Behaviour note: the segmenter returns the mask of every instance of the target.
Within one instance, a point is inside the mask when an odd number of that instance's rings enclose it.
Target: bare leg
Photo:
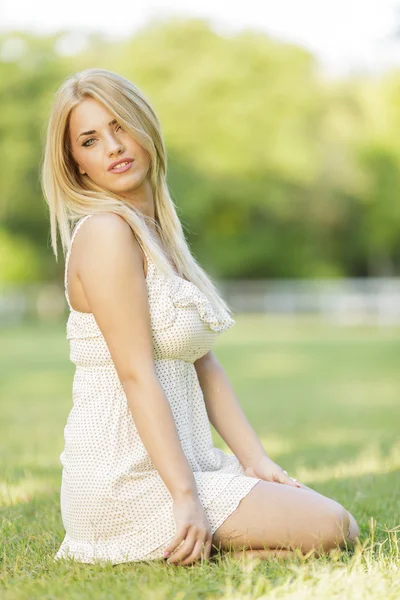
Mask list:
[[[347,510],[350,520],[349,531],[346,539],[348,546],[352,547],[355,543],[357,538],[359,538],[360,532],[358,525],[353,515]],[[321,494],[306,485],[299,482],[303,489],[306,489],[315,493]]]
[[[290,556],[290,552],[300,549],[303,554],[311,550],[316,553],[325,552],[338,547],[345,547],[352,544],[349,538],[350,518],[348,511],[335,501],[305,487],[298,488],[279,483],[260,481],[241,501],[238,507],[213,534],[213,547],[232,550],[237,555],[241,555],[244,549],[265,551],[263,557],[280,556]]]

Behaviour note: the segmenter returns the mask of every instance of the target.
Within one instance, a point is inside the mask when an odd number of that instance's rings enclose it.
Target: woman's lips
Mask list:
[[[130,169],[130,168],[133,163],[133,161],[125,161],[129,164],[126,164],[122,163],[122,166],[118,165],[109,171],[112,173],[122,173]]]

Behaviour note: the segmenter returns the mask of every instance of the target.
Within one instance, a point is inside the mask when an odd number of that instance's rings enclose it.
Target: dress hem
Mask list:
[[[163,529],[169,531],[162,541],[143,555],[143,550],[137,547],[133,550],[129,548],[132,544],[131,534],[125,534],[109,540],[92,542],[75,540],[66,533],[58,552],[53,557],[54,561],[65,559],[88,564],[110,563],[114,565],[129,562],[152,561],[163,558],[164,549],[175,533],[175,521],[171,511],[168,521],[163,523]],[[209,520],[212,535],[221,525],[237,508],[240,502],[261,479],[238,474],[232,478],[219,495],[215,497],[205,509]],[[229,488],[238,477],[242,478],[241,487],[237,488],[231,492]],[[217,518],[213,518],[213,511],[217,508],[221,509]],[[231,500],[226,504],[226,493],[232,493]]]

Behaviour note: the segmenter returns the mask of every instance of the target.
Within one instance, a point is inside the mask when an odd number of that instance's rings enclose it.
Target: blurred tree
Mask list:
[[[155,20],[128,40],[110,41],[96,33],[77,43],[69,31],[41,37],[17,32],[0,35],[0,150],[4,159],[0,164],[0,222],[13,239],[16,234],[27,240],[41,261],[41,279],[63,278],[63,260],[56,265],[50,250],[47,208],[41,194],[38,177],[47,116],[54,92],[67,74],[93,66],[111,69],[129,78],[144,91],[160,117],[168,152],[168,183],[194,253],[213,275],[224,277],[325,277],[400,274],[400,209],[396,199],[399,176],[400,150],[396,134],[400,120],[400,75],[396,72],[381,80],[353,79],[331,82],[323,80],[314,57],[301,48],[270,39],[265,35],[247,30],[225,37],[214,32],[206,21],[198,19]]]

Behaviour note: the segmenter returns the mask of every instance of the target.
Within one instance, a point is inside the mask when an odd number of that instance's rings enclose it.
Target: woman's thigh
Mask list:
[[[344,546],[348,539],[350,520],[349,514],[345,508],[335,501],[309,488],[301,488],[274,482],[259,481],[240,502],[237,509],[231,514],[213,534],[213,545],[223,549],[246,548],[256,549],[277,548],[293,548],[300,547],[304,553],[312,549],[321,550],[328,550],[338,545]]]

